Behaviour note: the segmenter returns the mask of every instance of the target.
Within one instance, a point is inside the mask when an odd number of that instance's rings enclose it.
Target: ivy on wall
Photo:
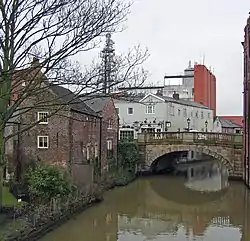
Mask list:
[[[139,160],[139,150],[138,146],[135,142],[124,140],[126,141],[123,141],[119,142],[118,147],[118,164],[120,168],[126,170],[130,171],[134,171]]]

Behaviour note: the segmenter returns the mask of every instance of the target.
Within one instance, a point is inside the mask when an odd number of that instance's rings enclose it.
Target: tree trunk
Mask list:
[[[2,127],[0,127],[1,128],[0,131],[0,208],[2,208],[3,202],[3,189],[4,173],[5,157],[4,148],[5,147],[4,128]],[[0,126],[2,126],[1,124]]]

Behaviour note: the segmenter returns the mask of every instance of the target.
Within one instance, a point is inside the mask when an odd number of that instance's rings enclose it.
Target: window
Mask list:
[[[147,105],[146,108],[146,114],[154,114],[155,112],[155,106],[153,105]]]
[[[90,159],[90,148],[91,147],[87,146],[86,151],[86,158],[88,162]]]
[[[128,108],[128,114],[131,115],[133,114],[133,108],[129,107],[131,108]]]
[[[178,116],[182,115],[181,114],[181,110],[179,108],[178,110]]]
[[[108,120],[108,129],[112,129],[112,120],[110,120],[112,119]]]
[[[193,117],[193,112],[192,113],[191,111],[190,116]]]
[[[99,157],[98,156],[98,144],[95,144],[95,152],[94,150],[95,154],[95,158]]]
[[[47,149],[49,146],[49,137],[47,136],[38,136],[37,139],[37,147],[41,149]]]
[[[192,88],[192,96],[194,96],[194,88]]]
[[[170,115],[174,116],[175,114],[175,109],[173,104],[171,102],[170,105]]]
[[[37,121],[40,121],[39,124],[48,124],[48,112],[38,112],[37,115]]]
[[[134,130],[120,130],[120,140],[134,140]]]
[[[201,119],[204,119],[204,115],[202,110],[201,115]]]
[[[107,140],[107,150],[112,150],[113,149],[113,145],[112,140]]]
[[[185,107],[183,110],[183,116],[186,117],[187,117],[187,109]]]
[[[208,114],[208,119],[210,119],[210,111]]]
[[[116,113],[119,114],[119,108],[114,108],[116,109]]]
[[[197,110],[196,112],[196,118],[198,118],[199,117],[198,112]]]

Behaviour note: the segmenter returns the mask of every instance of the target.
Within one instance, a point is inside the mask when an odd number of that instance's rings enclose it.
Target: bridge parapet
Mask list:
[[[141,144],[145,143],[146,144],[187,144],[212,145],[227,146],[231,146],[242,148],[243,144],[243,135],[239,134],[216,133],[198,132],[158,132],[156,133],[144,133],[138,134],[138,143]]]

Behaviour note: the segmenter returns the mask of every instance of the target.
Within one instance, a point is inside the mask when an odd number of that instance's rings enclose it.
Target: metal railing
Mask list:
[[[209,145],[237,145],[242,146],[243,144],[243,135],[239,134],[216,133],[199,132],[159,132],[155,133],[139,133],[138,136],[138,143],[150,143],[173,144],[177,143],[182,144],[192,144],[197,143]]]

